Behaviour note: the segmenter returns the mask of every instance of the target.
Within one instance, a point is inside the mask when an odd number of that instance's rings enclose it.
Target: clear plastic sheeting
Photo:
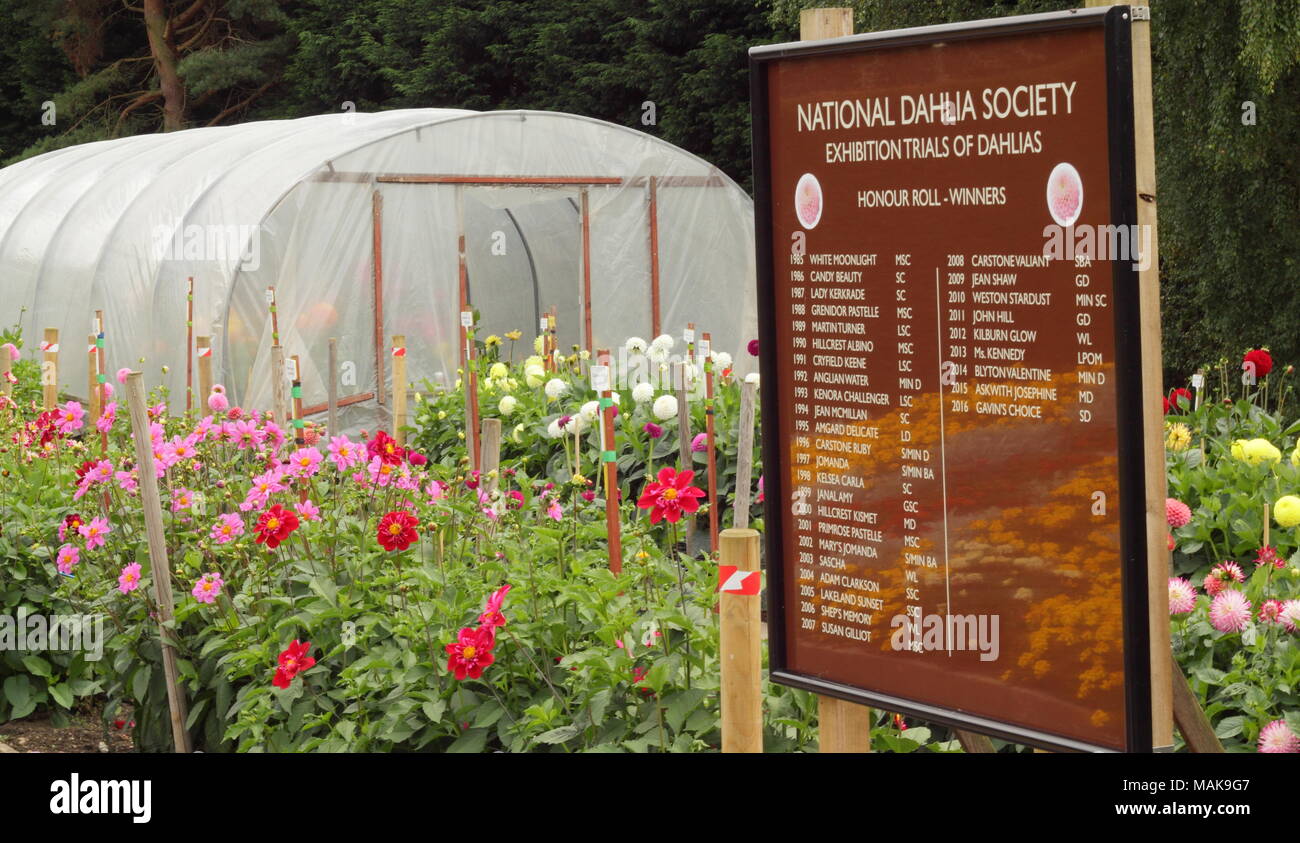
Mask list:
[[[325,404],[329,339],[337,339],[345,427],[381,422],[391,387],[391,339],[404,334],[412,383],[452,384],[461,361],[459,309],[466,304],[480,311],[479,337],[521,330],[516,359],[530,352],[540,317],[555,307],[561,348],[617,349],[630,334],[651,339],[654,327],[678,337],[688,321],[713,334],[713,348],[731,353],[741,374],[755,367],[743,347],[756,333],[752,201],[712,165],[649,135],[592,119],[556,113],[421,109],[321,116],[133,137],[61,149],[0,170],[0,323],[22,325],[31,352],[46,326],[61,331],[60,388],[75,396],[86,391],[88,355],[75,353],[94,330],[96,309],[105,313],[107,373],[131,366],[170,390],[172,412],[185,409],[186,290],[194,278],[194,335],[212,337],[214,377],[240,405],[265,408],[273,404],[272,325],[266,290],[275,287],[280,345],[302,362],[303,402],[310,411]]]

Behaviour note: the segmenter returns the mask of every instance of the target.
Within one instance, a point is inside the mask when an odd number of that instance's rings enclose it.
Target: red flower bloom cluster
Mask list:
[[[378,526],[377,537],[379,543],[386,551],[405,550],[419,538],[416,528],[420,523],[409,511],[402,509],[387,513],[380,521]]]
[[[1246,352],[1243,358],[1243,364],[1251,362],[1254,366],[1254,373],[1257,378],[1261,378],[1266,376],[1272,371],[1274,363],[1270,353],[1266,350],[1257,348]]]
[[[277,503],[261,515],[255,527],[257,543],[265,543],[268,548],[274,549],[299,526],[299,520],[293,512],[284,509]]]
[[[665,519],[672,523],[678,522],[683,512],[692,513],[699,509],[699,498],[706,494],[700,488],[689,485],[695,472],[689,470],[678,472],[670,467],[665,467],[659,472],[657,482],[651,482],[646,485],[638,502],[638,507],[651,509],[651,525]]]
[[[374,438],[367,442],[367,453],[370,458],[379,457],[385,465],[399,465],[405,460],[406,450],[384,431],[379,431]]]
[[[1179,406],[1178,399],[1182,398],[1186,400],[1190,406],[1194,400],[1192,393],[1186,388],[1179,387],[1171,391],[1168,396],[1163,399],[1164,403],[1164,414],[1167,415],[1173,412],[1182,412],[1182,408]]]
[[[506,626],[506,621],[500,610],[506,596],[511,587],[507,582],[492,593],[486,604],[485,610],[479,617],[480,626],[476,628],[463,628],[459,631],[457,640],[445,646],[448,657],[448,670],[452,671],[456,679],[479,678],[485,668],[494,662],[495,632],[497,628]]]
[[[273,681],[274,686],[284,689],[289,688],[293,678],[299,673],[313,667],[316,663],[315,659],[307,655],[311,647],[310,642],[301,642],[295,639],[293,643],[284,651],[278,657],[279,666],[277,667]]]

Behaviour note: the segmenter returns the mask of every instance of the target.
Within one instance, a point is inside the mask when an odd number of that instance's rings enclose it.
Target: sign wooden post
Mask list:
[[[590,366],[591,387],[599,396],[599,409],[602,431],[602,449],[601,462],[603,470],[609,565],[610,570],[616,574],[621,573],[622,563],[620,506],[615,431],[615,413],[611,385],[611,357],[608,349],[600,349],[597,356],[600,364]]]
[[[1165,534],[1162,423],[1146,394],[1159,379],[1159,321],[1146,10],[1114,6],[948,24],[856,36],[824,26],[850,13],[805,12],[805,36],[843,36],[808,44],[763,45],[750,50],[758,261],[772,680],[821,694],[824,729],[834,747],[846,704],[910,714],[957,729],[1056,750],[1149,752],[1171,743]],[[1086,604],[1090,611],[1063,636],[1055,632],[1053,606]],[[1114,584],[1104,596],[1088,591],[1099,581]]]
[[[392,417],[393,437],[399,445],[405,445],[405,428],[407,421],[406,342],[404,335],[393,335],[392,342],[393,371],[392,378]]]
[[[175,752],[189,753],[193,750],[186,730],[187,708],[185,697],[179,685],[173,632],[167,628],[174,615],[174,602],[160,498],[155,469],[142,375],[139,371],[128,374],[125,388],[131,419],[139,486],[144,513],[150,560],[150,571],[154,586],[164,671]]]
[[[58,399],[58,372],[59,332],[57,328],[45,328],[44,333],[44,341],[41,347],[43,354],[42,370],[41,374],[43,389],[43,403],[46,410],[54,409],[57,405]]]
[[[197,397],[200,416],[206,412],[206,401],[212,390],[213,385],[212,370],[212,353],[211,338],[206,336],[198,336],[195,340],[198,363],[198,381],[199,385]]]
[[[719,596],[720,615],[721,705],[722,753],[759,753],[763,751],[761,629],[761,598],[757,588],[751,595],[723,589]],[[759,535],[756,530],[734,528],[723,531],[720,538],[720,562],[722,571],[754,572],[760,570]]]
[[[338,412],[338,375],[337,338],[330,337],[328,345],[327,378],[327,411],[328,435],[333,436],[339,435],[337,412]]]

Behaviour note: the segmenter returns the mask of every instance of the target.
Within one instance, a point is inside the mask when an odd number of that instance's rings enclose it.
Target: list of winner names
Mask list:
[[[959,416],[971,428],[971,416],[1023,420],[1043,419],[1049,406],[1066,407],[1073,422],[1091,425],[1099,388],[1106,384],[1106,353],[1093,340],[1092,324],[1102,324],[1110,295],[1093,291],[1093,268],[1087,258],[1075,258],[1067,267],[1041,254],[944,254],[941,267],[908,253],[791,253],[786,268],[793,386],[790,519],[796,550],[799,632],[815,632],[866,645],[888,639],[894,629],[881,596],[881,575],[901,569],[911,649],[920,652],[923,615],[961,612],[949,602],[946,431]],[[1073,372],[1068,388],[1042,357],[1049,341],[1059,354],[1061,337],[1044,338],[1046,324],[1073,335]],[[901,508],[895,513],[865,509],[859,502],[869,499]],[[915,416],[938,407],[939,424],[918,425]]]

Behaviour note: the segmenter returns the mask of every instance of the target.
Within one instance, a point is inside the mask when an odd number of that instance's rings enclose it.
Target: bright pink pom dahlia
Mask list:
[[[1288,726],[1285,721],[1279,719],[1268,724],[1261,731],[1259,736],[1258,749],[1260,753],[1295,753],[1300,752],[1300,738]]]
[[[1168,584],[1169,611],[1171,615],[1188,613],[1194,609],[1196,601],[1196,591],[1188,580],[1181,578],[1170,578]]]
[[[1282,624],[1282,620],[1281,615],[1283,607],[1282,601],[1275,599],[1270,599],[1262,602],[1258,611],[1258,618],[1261,623],[1265,623]]]
[[[1204,580],[1204,587],[1210,596],[1217,596],[1230,582],[1244,583],[1245,577],[1239,565],[1231,561],[1225,561],[1214,566]]]
[[[1300,599],[1292,599],[1284,602],[1279,614],[1279,622],[1290,632],[1295,632],[1300,625]]]
[[[1176,529],[1187,525],[1191,520],[1191,510],[1187,505],[1173,498],[1167,498],[1166,503],[1166,515],[1169,526]]]
[[[1219,631],[1229,633],[1242,631],[1250,621],[1252,605],[1243,593],[1234,589],[1225,589],[1214,598],[1209,611],[1211,624]]]

